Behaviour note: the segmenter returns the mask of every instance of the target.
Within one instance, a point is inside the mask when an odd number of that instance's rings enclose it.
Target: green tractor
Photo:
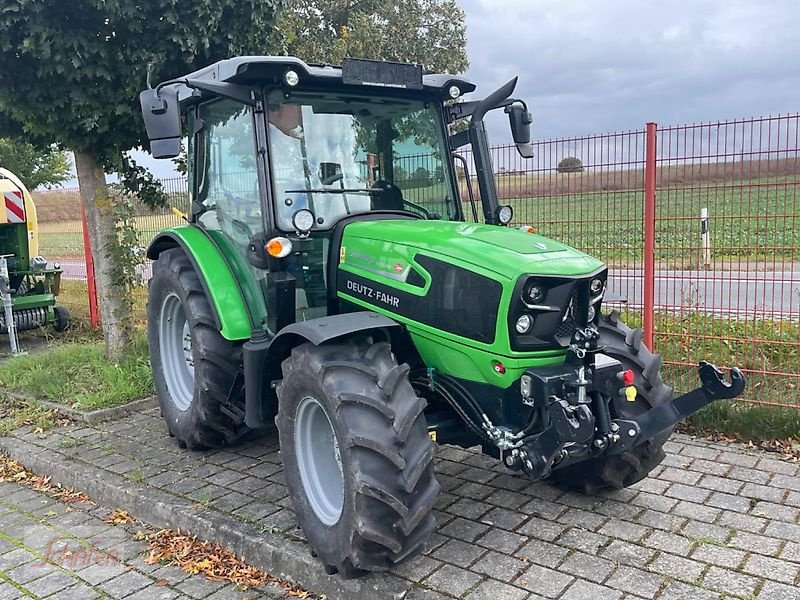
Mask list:
[[[516,78],[481,101],[457,101],[476,86],[458,76],[425,73],[416,65],[348,59],[340,67],[308,64],[292,57],[243,57],[226,60],[143,91],[139,97],[154,157],[175,158],[187,136],[191,208],[184,224],[159,233],[147,251],[154,263],[148,305],[150,357],[162,413],[179,446],[200,450],[235,443],[248,432],[276,423],[286,480],[299,523],[327,571],[347,577],[388,569],[421,551],[435,524],[432,511],[440,490],[433,463],[437,443],[476,446],[526,477],[585,492],[628,486],[644,478],[664,457],[663,445],[677,422],[714,400],[738,396],[745,386],[741,371],[732,368],[729,382],[713,364],[700,363],[698,389],[676,398],[660,376],[661,359],[643,344],[641,331],[628,328],[615,313],[601,314],[608,272],[603,262],[560,243],[510,225],[513,209],[498,203],[484,120],[490,110],[504,109],[519,153],[530,158],[530,115],[523,101],[512,97]],[[480,211],[469,185],[460,190],[454,150],[471,145],[480,197]],[[456,134],[451,125],[469,117],[468,125]]]

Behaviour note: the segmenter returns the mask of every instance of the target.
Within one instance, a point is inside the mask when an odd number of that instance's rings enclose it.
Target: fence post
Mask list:
[[[654,314],[655,236],[656,202],[655,203],[656,175],[657,124],[649,121],[646,125],[645,187],[644,210],[644,263],[643,292],[643,340],[646,346],[652,351],[654,342]]]
[[[95,328],[99,327],[100,323],[95,275],[91,245],[88,228],[83,197],[81,192],[80,196],[81,208],[81,219],[84,245],[85,263],[87,279],[88,297],[91,327]]]

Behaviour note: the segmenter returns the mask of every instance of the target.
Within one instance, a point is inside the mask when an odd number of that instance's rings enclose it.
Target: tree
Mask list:
[[[129,149],[147,145],[137,96],[145,83],[147,63],[154,63],[154,81],[170,79],[232,55],[261,53],[268,46],[275,13],[285,0],[114,0],[5,0],[0,11],[0,134],[46,146],[55,143],[74,152],[94,256],[106,350],[109,358],[117,358],[129,342],[131,321],[130,304],[119,290],[125,279],[124,256],[116,225],[117,219],[106,182],[106,173],[117,171],[122,177],[128,190],[152,201],[159,196],[160,187],[126,156]]]
[[[0,167],[6,168],[19,177],[25,186],[31,191],[39,186],[50,187],[60,184],[72,177],[71,170],[71,163],[66,152],[58,150],[55,146],[40,148],[22,139],[0,138]]]
[[[460,73],[467,69],[465,15],[455,0],[407,0],[400,2],[385,0],[290,0],[288,7],[280,17],[276,28],[278,45],[288,54],[296,56],[308,62],[325,62],[339,64],[344,57],[351,57],[420,63],[425,70],[441,72]]]
[[[582,162],[579,158],[575,157],[565,157],[558,163],[557,168],[557,173],[580,173],[584,171],[583,167]]]

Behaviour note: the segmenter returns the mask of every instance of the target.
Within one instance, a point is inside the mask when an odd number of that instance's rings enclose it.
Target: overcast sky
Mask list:
[[[527,100],[534,117],[534,138],[539,139],[641,128],[648,119],[664,125],[800,111],[800,33],[800,3],[795,0],[662,0],[658,2],[639,0],[458,0],[466,14],[470,68],[466,75],[480,86],[476,92],[484,95],[516,74],[520,77],[516,95]],[[492,138],[501,142],[507,128],[495,117]]]
[[[466,13],[470,67],[466,76],[479,85],[475,95],[484,96],[515,75],[520,75],[516,95],[528,101],[534,119],[533,138],[544,139],[641,128],[648,119],[666,125],[800,111],[800,3],[796,0],[601,0],[458,0]],[[510,142],[507,121],[502,113],[489,116],[491,142]],[[155,161],[138,152],[135,157],[161,177],[172,173],[171,161]]]

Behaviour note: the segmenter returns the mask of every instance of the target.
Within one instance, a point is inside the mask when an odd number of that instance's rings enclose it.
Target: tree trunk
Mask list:
[[[130,308],[124,297],[125,290],[114,284],[114,249],[117,245],[116,222],[104,172],[95,156],[90,153],[75,151],[74,155],[80,190],[85,209],[90,241],[95,270],[100,312],[108,360],[118,360],[130,341],[131,335],[130,327],[131,319]]]

